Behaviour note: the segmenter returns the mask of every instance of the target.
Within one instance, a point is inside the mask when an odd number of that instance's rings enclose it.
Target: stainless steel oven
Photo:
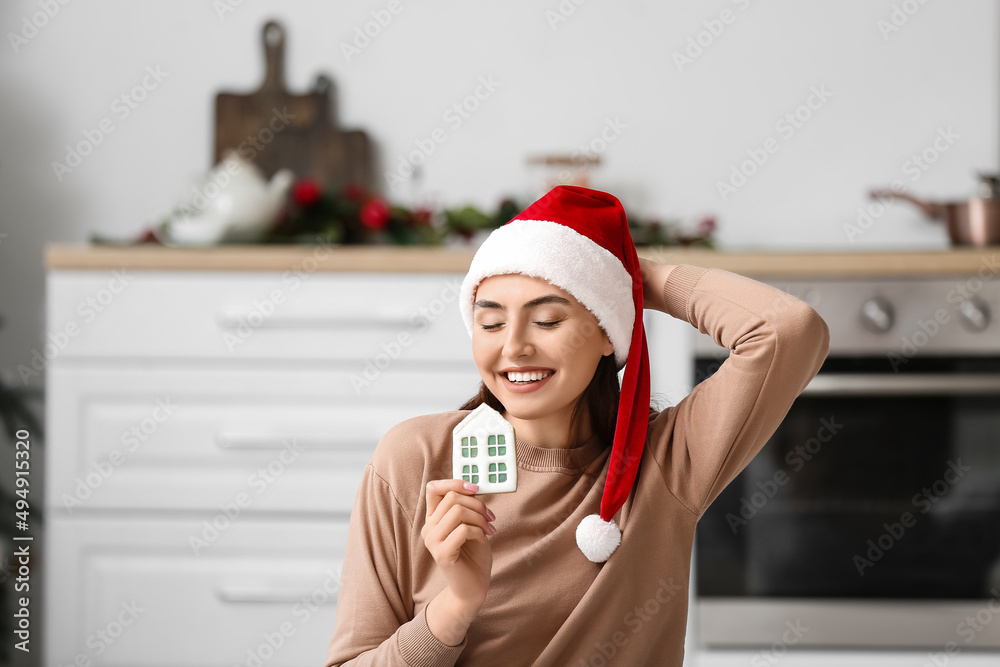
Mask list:
[[[711,647],[769,647],[792,626],[796,645],[813,647],[1000,648],[1000,321],[1000,274],[980,271],[978,276],[928,280],[828,281],[766,281],[811,303],[831,327],[831,351],[823,368],[794,404],[763,450],[711,506],[698,525],[695,552],[696,627],[702,644]],[[701,334],[696,344],[695,382],[710,376],[727,354]]]

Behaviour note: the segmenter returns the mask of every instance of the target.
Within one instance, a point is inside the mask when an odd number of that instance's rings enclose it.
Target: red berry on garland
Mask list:
[[[160,244],[161,242],[154,232],[151,228],[145,228],[137,238],[132,242],[137,244],[150,243]]]
[[[322,194],[322,188],[315,180],[305,179],[297,182],[294,186],[292,192],[293,198],[296,203],[303,207],[308,207],[318,202]]]
[[[377,230],[383,229],[386,225],[389,219],[390,210],[388,204],[383,200],[379,198],[373,198],[366,202],[362,207],[359,214],[362,224],[370,229]]]

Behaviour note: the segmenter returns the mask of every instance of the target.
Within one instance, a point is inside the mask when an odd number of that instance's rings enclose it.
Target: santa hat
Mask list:
[[[538,277],[570,293],[595,316],[613,344],[617,370],[625,367],[609,468],[599,513],[583,518],[576,531],[577,544],[590,561],[605,562],[621,541],[621,533],[613,519],[628,497],[635,480],[647,432],[650,398],[649,362],[643,323],[643,287],[638,258],[622,205],[612,194],[575,186],[558,186],[504,225],[492,232],[475,254],[459,294],[460,310],[471,337],[473,329],[474,292],[481,281],[490,276],[515,273]]]

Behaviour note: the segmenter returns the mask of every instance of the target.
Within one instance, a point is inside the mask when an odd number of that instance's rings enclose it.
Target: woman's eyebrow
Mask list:
[[[526,310],[544,304],[556,304],[570,306],[571,304],[568,300],[560,296],[554,294],[550,294],[535,298],[527,302],[522,306],[522,310]],[[474,305],[477,308],[497,309],[505,311],[506,307],[495,301],[482,299],[476,301]]]

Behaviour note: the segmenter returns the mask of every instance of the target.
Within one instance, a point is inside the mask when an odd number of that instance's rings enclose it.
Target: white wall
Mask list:
[[[258,29],[268,17],[277,17],[289,28],[288,85],[302,92],[320,71],[330,73],[339,87],[341,122],[368,130],[385,165],[392,166],[436,127],[445,127],[448,139],[428,160],[421,179],[392,193],[399,200],[492,206],[505,194],[525,195],[532,183],[524,162],[528,153],[573,150],[599,136],[608,118],[628,125],[608,149],[591,185],[612,191],[639,213],[693,219],[710,212],[719,216],[721,247],[836,248],[945,247],[946,235],[906,204],[897,204],[851,244],[843,226],[855,221],[870,187],[901,179],[917,194],[965,198],[973,189],[973,171],[998,167],[998,10],[992,0],[965,0],[959,3],[906,1],[918,11],[885,39],[878,26],[902,0],[852,0],[818,3],[754,0],[585,2],[401,2],[402,12],[350,63],[339,46],[388,2],[244,2],[220,17],[212,2],[98,0],[69,2],[15,53],[10,37],[44,0],[9,0],[0,5],[0,146],[0,309],[8,323],[0,333],[0,368],[12,370],[42,344],[43,244],[83,240],[92,232],[129,237],[159,218],[210,163],[215,92],[256,88],[263,74]],[[724,203],[716,183],[771,136],[780,148],[757,173]],[[116,127],[83,163],[59,183],[51,165],[107,116]],[[673,56],[725,9],[735,18],[693,64],[680,71]],[[170,74],[125,120],[111,113],[111,102],[140,82],[148,65]],[[473,92],[480,77],[491,77],[501,85],[461,127],[453,129],[442,117],[448,107]],[[903,163],[933,144],[938,128],[950,127],[960,137],[916,183]],[[824,87],[833,94],[790,139],[774,128],[783,115],[806,101],[813,87]],[[559,6],[573,10],[565,21],[550,23]]]

